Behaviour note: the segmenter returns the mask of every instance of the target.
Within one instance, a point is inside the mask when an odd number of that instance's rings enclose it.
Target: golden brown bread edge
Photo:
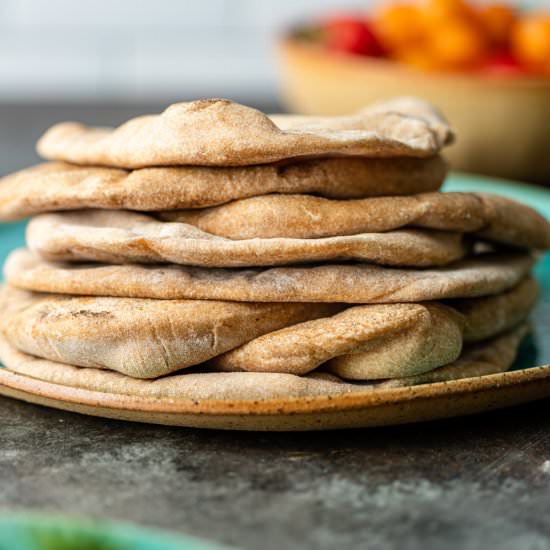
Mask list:
[[[530,276],[508,292],[489,297],[449,301],[446,305],[435,303],[356,306],[332,315],[292,325],[263,335],[211,360],[210,364],[215,370],[281,372],[303,375],[321,366],[343,378],[363,380],[409,376],[423,373],[455,360],[461,352],[463,342],[469,343],[492,337],[511,328],[524,320],[537,300],[539,286]]]
[[[172,404],[187,401],[200,405],[228,403],[234,414],[238,403],[241,414],[259,414],[267,408],[277,410],[279,414],[286,414],[286,410],[304,399],[304,404],[309,404],[311,398],[350,395],[399,387],[476,377],[504,372],[512,366],[520,344],[528,329],[525,323],[508,332],[466,349],[457,361],[428,373],[412,377],[371,383],[347,383],[335,376],[325,373],[313,373],[304,377],[289,374],[246,372],[175,374],[155,380],[142,380],[131,378],[115,372],[92,368],[81,368],[41,359],[19,351],[8,343],[0,333],[0,361],[11,371],[34,379],[59,385],[108,394],[171,400]]]
[[[452,131],[437,110],[426,102],[413,98],[396,98],[367,108],[353,115],[342,117],[319,117],[280,115],[269,117],[257,110],[222,99],[208,99],[171,105],[161,115],[146,115],[135,118],[116,128],[90,128],[80,124],[68,122],[55,125],[40,138],[36,148],[41,156],[50,160],[59,160],[84,165],[101,165],[132,169],[153,166],[191,165],[212,166],[244,166],[269,163],[295,158],[336,156],[397,157],[402,156],[427,157],[436,154],[453,139]]]
[[[414,302],[496,294],[514,286],[526,275],[534,264],[535,257],[528,253],[492,253],[470,257],[447,266],[431,269],[404,269],[364,264],[335,264],[245,269],[222,269],[167,265],[145,265],[135,264],[113,265],[94,263],[62,263],[48,262],[27,250],[20,249],[11,253],[5,265],[5,278],[11,285],[28,290],[66,294],[167,299],[204,299],[258,302],[324,302],[379,303]]]
[[[488,240],[508,245],[538,249],[550,249],[550,223],[532,208],[513,200],[493,194],[483,193],[435,192],[406,196],[385,197],[349,200],[334,200],[306,195],[266,195],[234,201],[223,205],[206,209],[160,212],[159,217],[166,221],[191,224],[206,232],[230,239],[277,238],[316,238],[391,231],[405,227],[417,227],[429,229],[479,234]]]
[[[252,239],[236,241],[215,236],[188,224],[161,222],[149,216],[127,211],[89,210],[39,215],[32,219],[27,228],[27,245],[45,259],[60,261],[79,261],[90,260],[111,263],[171,263],[209,267],[240,267],[280,265],[321,261],[358,260],[386,265],[423,266],[444,265],[464,257],[470,246],[462,234],[420,229],[403,229],[382,233],[370,233],[318,239]]]
[[[44,212],[90,208],[150,211],[209,207],[238,199],[272,193],[308,193],[336,199],[351,199],[372,196],[404,195],[439,190],[447,171],[446,162],[439,156],[424,158],[405,158],[384,159],[355,157],[314,159],[243,167],[210,167],[198,166],[152,167],[130,171],[106,167],[73,165],[61,162],[44,163],[4,177],[0,179],[0,220],[13,220]]]
[[[78,297],[30,293],[6,287],[3,291],[3,308],[2,329],[7,339],[17,348],[31,354],[74,365],[112,369],[134,377],[153,378],[202,363],[213,357],[209,367],[219,370],[250,370],[304,374],[337,357],[338,363],[335,368],[341,376],[360,379],[385,378],[418,374],[450,362],[460,355],[464,333],[469,341],[492,336],[515,325],[525,317],[536,299],[537,285],[531,278],[504,294],[461,302],[465,315],[459,309],[435,303],[366,305],[347,308],[339,304],[248,304],[232,302],[182,301],[163,301],[139,299]]]

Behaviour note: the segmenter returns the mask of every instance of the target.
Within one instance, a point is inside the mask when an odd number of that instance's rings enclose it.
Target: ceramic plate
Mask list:
[[[508,406],[550,396],[550,273],[550,253],[537,266],[535,273],[542,287],[541,300],[532,316],[534,328],[533,335],[524,341],[512,370],[503,373],[442,383],[425,384],[411,387],[372,391],[334,397],[299,398],[263,401],[251,407],[247,401],[208,401],[194,402],[186,400],[139,398],[95,392],[46,383],[0,369],[0,394],[51,407],[104,417],[163,424],[211,428],[259,430],[307,430],[375,426],[405,423],[469,414]],[[498,193],[520,200],[534,207],[550,219],[550,191],[536,187],[493,179],[455,174],[451,176],[445,186],[445,190],[488,191]],[[23,224],[0,226],[1,254],[23,243]]]
[[[221,550],[227,548],[192,537],[175,535],[125,524],[97,521],[72,519],[64,517],[45,517],[32,515],[0,517],[0,550],[169,550]]]

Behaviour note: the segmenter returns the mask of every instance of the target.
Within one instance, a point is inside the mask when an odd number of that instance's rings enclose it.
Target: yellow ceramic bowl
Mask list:
[[[283,97],[290,110],[307,114],[338,115],[352,112],[373,101],[397,95],[415,95],[431,101],[443,111],[457,132],[458,142],[447,150],[453,169],[550,184],[550,79],[523,76],[435,73],[426,73],[391,61],[329,52],[321,46],[300,40],[288,38],[280,43],[282,89]]]

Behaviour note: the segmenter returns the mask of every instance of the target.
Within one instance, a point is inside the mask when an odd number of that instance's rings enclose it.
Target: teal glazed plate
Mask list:
[[[186,536],[179,536],[158,531],[141,528],[127,524],[65,518],[35,516],[31,515],[0,517],[0,550],[222,550],[227,547]]]
[[[524,340],[513,368],[508,372],[465,379],[400,388],[373,390],[329,397],[275,399],[256,402],[203,400],[199,402],[183,399],[157,399],[90,391],[48,383],[0,369],[0,394],[37,404],[80,413],[110,418],[161,424],[220,429],[269,430],[311,430],[376,426],[408,423],[476,413],[505,407],[550,396],[550,253],[546,253],[535,268],[535,274],[541,286],[541,298],[531,316],[533,327],[533,333]],[[453,174],[444,185],[445,191],[486,191],[514,198],[531,206],[550,219],[550,190],[525,184],[464,174]],[[24,224],[0,225],[0,258],[2,262],[8,251],[23,244]]]

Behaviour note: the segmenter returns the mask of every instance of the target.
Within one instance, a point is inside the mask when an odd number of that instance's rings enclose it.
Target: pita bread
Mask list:
[[[165,301],[117,298],[93,298],[36,294],[5,287],[2,292],[2,330],[12,345],[29,353],[57,361],[90,367],[108,368],[136,378],[151,378],[161,376],[200,363],[264,333],[292,324],[339,311],[340,306],[328,304],[257,304],[229,302],[199,301]]]
[[[481,326],[474,326],[471,320],[450,307],[438,304],[392,304],[357,306],[344,310],[337,304],[248,304],[194,301],[164,301],[117,298],[91,298],[35,294],[8,288],[3,291],[3,333],[14,346],[30,354],[73,365],[111,369],[133,377],[153,379],[213,358],[210,364],[214,370],[238,370],[306,374],[332,358],[353,353],[350,360],[337,361],[333,368],[341,377],[361,379],[384,378],[413,375],[447,364],[459,356],[462,346],[464,326],[474,335],[478,332],[493,336],[497,329],[507,329],[527,314],[536,294],[536,284],[531,279],[504,296],[478,299],[485,313],[472,316]],[[499,323],[490,323],[491,315],[502,317]],[[464,308],[475,309],[475,300]]]
[[[305,195],[266,195],[239,200],[216,207],[200,210],[186,210],[162,212],[160,218],[167,221],[191,224],[206,232],[231,239],[274,238],[317,238],[389,231],[409,226],[448,231],[465,232],[482,232],[485,237],[505,244],[543,249],[550,248],[550,223],[534,210],[520,203],[497,195],[477,193],[441,193],[437,192],[407,196],[385,197],[354,200],[333,200]]]
[[[230,240],[204,232],[188,224],[160,222],[148,216],[126,211],[91,210],[40,215],[32,219],[27,228],[27,242],[30,248],[44,258],[51,260],[93,260],[111,263],[140,263],[163,262],[210,267],[230,267],[279,265],[329,260],[359,260],[388,265],[419,266],[443,265],[463,257],[467,250],[462,234],[411,229],[382,233],[369,233],[320,239],[268,239]]]
[[[528,325],[524,323],[515,328],[496,337],[468,347],[457,361],[445,366],[423,374],[407,378],[390,380],[385,381],[378,386],[381,388],[388,388],[450,381],[465,378],[471,378],[504,372],[512,367],[517,354],[520,343],[528,332]]]
[[[94,208],[148,211],[206,207],[225,203],[232,200],[271,193],[312,193],[331,198],[348,199],[376,196],[402,195],[438,190],[447,172],[446,164],[440,156],[425,159],[409,158],[382,159],[364,158],[336,158],[305,160],[296,162],[245,167],[209,167],[193,166],[150,168],[131,171],[102,167],[86,167],[57,162],[38,165],[0,179],[0,220],[12,220],[48,211]]]
[[[466,349],[458,360],[446,366],[418,376],[373,383],[347,383],[335,376],[327,373],[313,373],[305,377],[290,374],[246,372],[177,374],[154,380],[143,380],[131,378],[115,372],[91,368],[80,368],[38,358],[19,351],[11,345],[0,335],[0,360],[11,371],[50,383],[113,394],[174,399],[231,401],[235,400],[256,401],[335,395],[442,381],[492,374],[506,371],[512,366],[520,343],[528,328],[524,324],[514,330],[480,344],[472,349]]]
[[[53,263],[45,261],[27,250],[21,249],[11,253],[5,265],[5,277],[10,284],[23,289],[66,294],[174,299],[205,299],[260,302],[323,302],[374,303],[415,302],[462,297],[473,297],[499,293],[517,284],[530,270],[534,262],[533,256],[521,253],[511,254],[496,253],[480,255],[437,269],[401,269],[361,264],[351,264],[245,269],[214,269],[167,265],[120,265]]]
[[[56,384],[115,394],[161,398],[201,400],[205,399],[226,400],[248,400],[255,401],[267,399],[335,395],[365,390],[363,386],[356,384],[348,384],[331,375],[315,373],[307,377],[275,373],[190,373],[166,376],[155,380],[148,380],[132,378],[116,372],[93,368],[76,367],[37,357],[17,350],[0,334],[0,360],[11,371],[37,379]]]
[[[411,376],[432,370],[456,359],[461,351],[463,341],[478,341],[509,329],[525,318],[536,301],[538,289],[535,279],[529,278],[513,289],[501,295],[458,301],[453,308],[434,303],[355,306],[335,315],[293,325],[268,333],[211,360],[214,370],[273,372],[282,372],[303,375],[325,364],[334,373],[343,378],[364,380]]]
[[[102,165],[133,169],[151,166],[194,165],[209,166],[240,166],[270,163],[292,158],[340,156],[385,157],[409,156],[418,157],[432,156],[453,139],[451,130],[438,112],[428,103],[412,98],[399,98],[372,106],[354,115],[339,117],[319,117],[278,115],[270,117],[254,109],[222,99],[208,99],[171,105],[162,114],[142,116],[131,120],[117,128],[91,128],[72,122],[58,124],[47,131],[37,144],[38,153],[48,160],[59,160],[86,165]]]
[[[232,371],[277,372],[304,375],[335,357],[357,353],[364,358],[362,371],[352,378],[359,379],[388,378],[424,372],[449,363],[459,357],[462,347],[462,319],[450,308],[437,304],[384,304],[352,307],[336,315],[290,326],[258,338],[210,361],[213,370]],[[366,366],[368,356],[372,361]]]
[[[515,287],[497,295],[471,299],[460,299],[450,300],[446,303],[461,314],[466,319],[462,329],[465,342],[474,342],[492,337],[496,334],[506,331],[523,321],[529,312],[536,304],[539,294],[539,286],[537,282],[532,276],[529,276]]]
[[[409,377],[428,372],[453,360],[445,361],[437,360],[441,350],[449,349],[454,334],[457,343],[456,331],[460,329],[461,335],[460,344],[475,342],[489,338],[511,329],[525,319],[534,305],[538,295],[538,285],[534,279],[528,278],[513,289],[501,295],[452,302],[453,309],[458,313],[458,320],[439,315],[439,317],[432,315],[432,323],[426,323],[424,327],[417,325],[410,330],[418,335],[418,339],[401,334],[396,338],[383,337],[376,341],[370,342],[366,349],[346,355],[337,355],[326,363],[325,368],[343,378],[356,380]],[[232,354],[263,338],[262,337],[227,353]],[[281,333],[281,329],[273,333],[269,333],[263,337]],[[380,357],[384,357],[384,362],[380,361]]]

